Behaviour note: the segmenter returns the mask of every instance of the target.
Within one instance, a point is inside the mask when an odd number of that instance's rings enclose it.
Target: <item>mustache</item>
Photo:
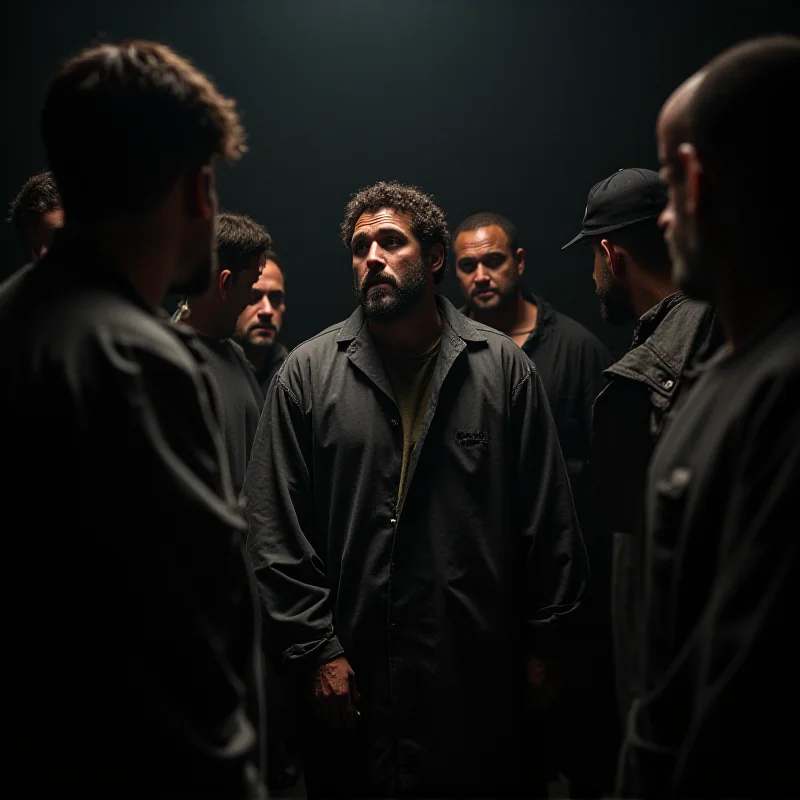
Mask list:
[[[398,282],[394,277],[384,272],[373,275],[369,275],[361,282],[361,293],[368,291],[373,286],[381,284],[388,284],[394,288],[398,288]]]

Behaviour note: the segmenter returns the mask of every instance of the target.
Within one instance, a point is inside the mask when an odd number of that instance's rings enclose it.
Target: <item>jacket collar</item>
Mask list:
[[[443,321],[443,340],[446,333],[451,333],[450,339],[458,338],[466,342],[478,343],[487,341],[486,337],[476,329],[469,319],[462,314],[443,296],[437,294],[436,302]],[[360,304],[345,322],[336,338],[338,344],[349,344],[359,336],[367,337],[363,334],[369,330],[366,324],[366,316]]]
[[[644,383],[667,402],[675,392],[683,374],[707,337],[713,324],[713,310],[705,304],[690,300],[683,292],[678,291],[667,297],[641,317],[636,327],[631,349],[618,361],[605,370],[605,375],[611,379],[619,377]]]

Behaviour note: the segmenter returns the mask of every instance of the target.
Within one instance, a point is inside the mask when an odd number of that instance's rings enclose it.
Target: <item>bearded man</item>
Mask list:
[[[556,688],[547,681],[548,665],[587,584],[586,557],[554,424],[536,368],[515,344],[500,332],[465,317],[434,291],[443,276],[450,236],[442,211],[419,188],[380,182],[356,194],[347,206],[341,236],[350,253],[358,307],[348,320],[331,327],[292,351],[272,382],[254,446],[245,489],[250,525],[250,552],[270,630],[273,655],[297,683],[305,715],[304,760],[309,797],[515,797],[526,793],[537,770],[536,754],[524,748],[528,707],[546,705]]]

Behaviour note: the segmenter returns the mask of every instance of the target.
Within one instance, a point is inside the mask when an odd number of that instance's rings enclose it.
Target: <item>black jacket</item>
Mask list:
[[[523,653],[546,653],[578,602],[587,581],[585,554],[553,422],[537,372],[525,355],[503,334],[468,320],[440,297],[443,332],[428,408],[399,505],[397,499],[402,453],[402,431],[392,391],[361,309],[292,351],[272,384],[256,439],[246,483],[251,553],[276,654],[290,671],[309,668],[346,653],[364,699],[361,722],[369,749],[367,791],[374,797],[394,792],[501,796],[519,790]]]
[[[612,569],[597,569],[598,574],[611,575],[611,587],[595,581],[593,587],[598,597],[610,597],[617,673],[617,688],[622,715],[626,714],[638,684],[639,641],[636,626],[640,599],[641,551],[645,482],[648,464],[663,427],[665,416],[684,388],[684,373],[698,356],[720,344],[713,310],[706,304],[689,299],[681,292],[675,292],[642,316],[636,328],[631,349],[625,356],[606,370],[608,385],[597,398],[594,409],[593,464],[592,472],[606,558],[612,558]]]
[[[0,410],[7,426],[3,438],[4,562],[7,566],[4,635],[6,640],[4,722],[12,737],[5,779],[49,796],[70,793],[89,798],[165,796],[250,798],[258,789],[255,718],[247,718],[255,693],[258,622],[255,589],[247,570],[244,550],[245,524],[237,512],[220,432],[214,385],[193,337],[156,316],[136,293],[91,246],[61,230],[46,257],[0,286],[0,362],[3,377]]]

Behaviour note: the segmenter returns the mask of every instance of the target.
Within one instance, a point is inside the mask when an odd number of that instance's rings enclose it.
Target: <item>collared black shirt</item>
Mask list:
[[[525,652],[546,653],[577,606],[588,578],[584,549],[553,421],[534,365],[507,337],[458,313],[449,302],[439,297],[443,326],[440,351],[432,380],[430,400],[399,503],[397,497],[403,455],[403,431],[394,395],[362,310],[292,350],[271,386],[251,459],[245,490],[250,523],[250,549],[276,654],[289,671],[306,670],[345,653],[354,669],[364,704],[353,749],[363,748],[363,769],[350,777],[370,797],[402,792],[424,796],[519,796],[521,770],[536,754],[522,752],[523,689],[522,660]]]
[[[590,453],[592,408],[596,397],[605,385],[604,370],[615,361],[610,351],[598,338],[573,319],[556,311],[544,298],[523,287],[523,297],[538,307],[537,324],[521,348],[535,364],[546,392],[558,434],[561,447],[575,492],[580,495],[584,493],[579,489]],[[461,311],[468,314],[468,307],[462,307]]]
[[[214,385],[194,337],[159,319],[89,243],[60,230],[48,255],[0,286],[0,363],[3,377],[0,410],[7,426],[3,439],[4,552],[6,603],[3,629],[6,643],[4,721],[11,736],[6,781],[49,796],[65,793],[88,798],[171,796],[251,798],[259,790],[255,721],[247,718],[255,693],[258,617],[244,552],[245,524],[237,511],[222,447]]]

